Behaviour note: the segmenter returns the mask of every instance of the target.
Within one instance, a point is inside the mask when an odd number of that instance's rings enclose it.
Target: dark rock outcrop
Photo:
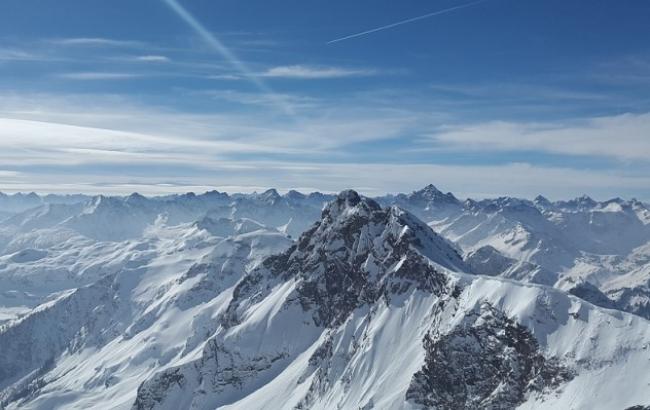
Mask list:
[[[406,396],[407,400],[427,408],[436,408],[453,410],[476,409],[511,409],[523,402],[527,394],[557,387],[561,383],[571,379],[573,374],[561,365],[557,359],[545,359],[536,340],[529,330],[510,319],[489,304],[483,304],[478,310],[466,316],[461,324],[450,332],[442,335],[427,334],[423,340],[426,356],[424,367],[414,375]]]

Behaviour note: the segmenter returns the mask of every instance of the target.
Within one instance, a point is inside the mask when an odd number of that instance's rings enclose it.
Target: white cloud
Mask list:
[[[591,118],[569,123],[527,123],[494,121],[465,126],[449,126],[432,135],[432,139],[440,146],[466,150],[495,151],[539,151],[559,154],[608,157],[624,160],[650,160],[650,113],[643,113]]]
[[[137,56],[135,59],[136,61],[145,62],[162,63],[171,61],[168,57],[160,55],[143,55],[141,56]]]
[[[263,77],[278,78],[301,79],[326,79],[350,77],[369,76],[377,74],[374,70],[358,69],[350,69],[338,67],[309,66],[307,65],[289,65],[287,66],[280,66],[271,68],[259,75]]]
[[[42,60],[43,57],[24,50],[8,48],[0,48],[0,61],[31,61]]]
[[[86,113],[78,118],[72,113],[44,113],[24,111],[12,113],[23,118],[42,118],[48,121],[28,119],[0,118],[0,163],[13,166],[42,165],[116,164],[125,163],[137,164],[164,163],[186,164],[210,167],[216,161],[234,155],[270,155],[279,154],[296,156],[321,154],[336,155],[338,148],[346,144],[393,137],[400,134],[409,122],[405,119],[383,119],[359,118],[343,120],[319,119],[306,120],[290,125],[277,124],[266,118],[251,122],[250,118],[234,116],[185,116],[181,114],[158,112],[132,111],[131,114],[111,112],[94,114]],[[69,125],[55,121],[72,121],[87,125]]]
[[[48,42],[58,45],[65,46],[75,46],[98,47],[140,47],[144,45],[142,42],[129,40],[120,40],[96,37],[98,38],[70,38],[52,39]]]
[[[491,83],[487,84],[483,83],[463,84],[431,84],[430,89],[437,93],[447,94],[464,98],[470,100],[480,100],[492,102],[513,102],[511,103],[538,101],[588,101],[592,102],[603,101],[609,101],[612,96],[601,93],[577,90],[571,88],[547,85],[532,84],[517,82],[508,82],[506,83]]]
[[[64,79],[73,80],[87,81],[108,80],[126,80],[141,77],[141,74],[118,72],[72,72],[68,73],[57,74],[56,77]]]
[[[242,80],[244,79],[240,76],[232,74],[218,74],[216,75],[210,75],[206,77],[207,79],[214,80],[218,80],[235,81]]]
[[[247,143],[224,139],[203,139],[186,136],[175,136],[150,134],[62,124],[47,122],[0,118],[0,163],[17,166],[38,165],[57,165],[64,166],[86,164],[115,164],[128,163],[133,164],[166,163],[195,164],[210,163],[228,153],[281,153],[291,152],[290,148],[281,148],[268,145]]]

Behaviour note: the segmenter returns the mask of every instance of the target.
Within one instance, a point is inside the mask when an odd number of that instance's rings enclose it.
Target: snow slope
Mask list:
[[[134,400],[136,387],[147,375],[174,362],[201,344],[211,317],[227,299],[228,292],[246,271],[253,268],[264,257],[284,249],[291,243],[284,235],[276,231],[260,230],[218,238],[193,225],[180,225],[175,227],[159,227],[149,231],[135,249],[121,251],[131,255],[130,263],[123,264],[115,273],[106,274],[90,285],[67,291],[55,299],[40,305],[18,320],[7,323],[0,333],[0,390],[0,402],[11,408],[110,408],[117,407],[128,408]],[[145,251],[150,255],[138,260],[138,254]]]
[[[640,201],[615,198],[601,203],[586,196],[567,201],[552,202],[540,195],[532,201],[507,197],[477,201],[470,199],[461,204],[450,200],[449,194],[444,194],[431,185],[410,195],[401,195],[400,205],[420,216],[437,232],[460,246],[468,258],[475,260],[480,266],[478,273],[488,273],[484,270],[489,266],[493,274],[522,281],[552,285],[562,289],[569,290],[587,283],[606,295],[617,308],[650,318],[650,297],[647,266],[650,261],[650,208]],[[429,197],[428,203],[416,198]]]

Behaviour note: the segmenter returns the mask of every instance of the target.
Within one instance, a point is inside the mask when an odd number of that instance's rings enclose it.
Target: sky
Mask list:
[[[298,0],[7,0],[0,2],[0,191],[127,194],[136,191],[149,195],[215,189],[231,192],[249,192],[267,189],[335,192],[349,187],[370,195],[411,191],[432,183],[461,197],[534,196],[541,194],[553,199],[590,195],[601,200],[617,196],[650,201],[650,0],[486,0],[480,1]]]

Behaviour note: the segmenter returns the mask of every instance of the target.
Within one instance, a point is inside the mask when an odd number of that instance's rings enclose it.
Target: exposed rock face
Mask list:
[[[635,287],[619,289],[608,295],[614,298],[616,307],[620,309],[643,317],[650,320],[650,284]]]
[[[425,408],[455,409],[511,409],[523,402],[526,395],[532,392],[540,392],[547,388],[554,388],[573,377],[571,372],[560,365],[556,359],[545,359],[534,336],[525,328],[508,318],[504,314],[488,304],[483,304],[475,314],[467,316],[463,322],[450,333],[438,336],[427,334],[423,341],[426,352],[425,366],[414,375],[406,396],[408,400]]]
[[[511,279],[547,285],[552,285],[557,279],[557,275],[552,273],[533,263],[522,261],[507,257],[491,246],[487,245],[470,252],[466,257],[465,261],[468,266],[470,273],[492,276],[499,276]]]
[[[270,369],[276,361],[283,359],[286,355],[281,353],[273,356],[260,356],[251,358],[243,356],[223,345],[213,338],[207,343],[202,359],[193,367],[201,381],[205,380],[211,387],[211,393],[218,392],[223,392],[229,388],[241,389],[246,383],[257,377],[263,372]],[[150,382],[143,384],[139,387],[137,397],[132,409],[141,410],[152,409],[164,402],[172,408],[186,408],[182,400],[169,402],[168,398],[188,387],[188,379],[182,367],[177,367],[157,374]],[[205,391],[200,391],[196,394],[205,394]]]
[[[465,260],[469,267],[472,273],[493,276],[501,275],[510,268],[516,261],[513,259],[505,256],[497,251],[494,247],[488,245],[480,248],[468,254]]]
[[[589,282],[585,281],[577,284],[572,288],[568,292],[572,294],[598,306],[611,309],[616,308],[616,303],[610,299],[602,292],[595,286]]]
[[[179,367],[170,371],[162,372],[156,375],[150,384],[144,384],[139,387],[136,400],[132,408],[138,410],[152,409],[158,404],[162,402],[165,397],[168,396],[173,389],[183,389],[185,386],[185,377]]]
[[[319,326],[332,326],[341,323],[353,309],[365,304],[375,303],[381,295],[388,299],[394,294],[403,293],[412,287],[429,292],[440,291],[446,282],[446,277],[437,271],[433,261],[449,269],[460,270],[465,267],[463,260],[449,244],[411,214],[396,207],[382,209],[375,201],[360,197],[355,191],[344,191],[322,212],[322,219],[301,236],[297,244],[281,255],[269,257],[264,263],[274,280],[297,280],[295,301],[306,310],[313,311],[313,322]],[[234,313],[241,298],[248,297],[258,291],[263,282],[270,280],[261,269],[249,276],[235,291],[234,301],[229,312]]]

